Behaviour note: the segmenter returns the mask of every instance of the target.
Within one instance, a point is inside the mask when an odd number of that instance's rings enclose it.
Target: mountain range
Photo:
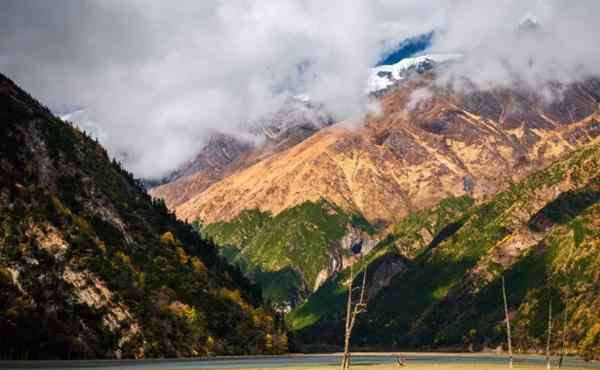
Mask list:
[[[477,199],[496,193],[508,183],[546,165],[572,150],[593,140],[598,134],[597,80],[566,87],[560,99],[546,106],[541,97],[529,91],[507,90],[465,93],[419,84],[396,90],[380,99],[382,114],[367,117],[362,127],[341,123],[320,130],[301,143],[233,174],[191,197],[188,201],[173,208],[180,218],[191,221],[199,218],[205,223],[230,220],[243,210],[255,208],[276,213],[304,202],[325,198],[347,210],[359,212],[372,223],[384,223],[399,219],[413,210],[434,205],[445,197],[471,194]],[[419,103],[412,111],[405,108],[413,102],[413,91],[431,90],[432,97]]]
[[[149,191],[154,196],[162,197],[180,219],[197,222],[203,236],[221,244],[221,254],[264,287],[263,295],[276,309],[286,311],[296,350],[335,350],[340,344],[345,281],[352,263],[368,270],[369,311],[357,329],[356,345],[364,349],[433,348],[474,349],[502,345],[502,307],[497,300],[499,276],[506,275],[511,291],[511,314],[518,318],[519,349],[529,351],[543,348],[543,308],[551,294],[556,310],[564,313],[572,325],[568,334],[570,350],[593,358],[600,340],[591,309],[598,297],[588,293],[598,282],[593,272],[599,229],[593,220],[597,207],[597,158],[600,132],[600,80],[592,78],[571,84],[547,82],[544,92],[517,84],[509,88],[482,89],[466,80],[459,86],[438,84],[436,70],[460,59],[457,55],[436,58],[426,56],[379,68],[371,77],[381,79],[369,96],[381,109],[368,114],[361,122],[337,122],[320,127],[292,144],[250,163],[245,162],[215,181],[201,174],[202,189],[190,191],[196,181],[193,174]],[[585,276],[569,282],[563,269],[577,264],[574,259],[584,259]],[[358,260],[349,249],[358,242],[364,244],[364,260]],[[556,256],[563,241],[568,255]],[[171,195],[184,193],[186,199],[176,199]]]
[[[302,95],[290,97],[275,111],[245,125],[242,133],[215,132],[192,159],[146,192],[149,183],[137,180],[87,134],[60,119],[8,79],[0,74],[0,164],[4,175],[0,181],[0,332],[0,357],[12,359],[133,358],[337,350],[341,344],[347,281],[366,275],[368,311],[360,317],[352,345],[365,350],[432,349],[476,350],[501,346],[505,335],[499,282],[505,278],[516,351],[539,351],[544,347],[548,305],[554,306],[553,326],[570,352],[597,359],[600,348],[600,319],[594,309],[599,300],[600,241],[600,80],[592,78],[569,84],[548,81],[543,92],[516,84],[509,88],[482,89],[468,82],[440,85],[435,74],[460,56],[422,56],[373,70],[368,97],[377,108],[358,122],[336,122],[325,106]],[[351,251],[361,245],[361,255]]]
[[[278,109],[251,122],[244,123],[237,133],[214,132],[193,159],[158,181],[146,181],[152,195],[165,201],[169,208],[175,208],[220,180],[231,174],[296,145],[324,127],[332,125],[335,120],[322,104],[312,102],[309,95],[289,96]],[[371,69],[365,94],[384,95],[389,89],[416,74],[421,74],[460,59],[461,55],[451,54],[440,55],[434,54],[404,59],[392,65],[383,65]]]

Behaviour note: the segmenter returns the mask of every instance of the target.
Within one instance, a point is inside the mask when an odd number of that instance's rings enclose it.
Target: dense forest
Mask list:
[[[261,290],[220,257],[214,244],[201,238],[191,225],[178,221],[162,202],[152,200],[139,181],[108,156],[106,150],[82,131],[62,121],[4,76],[0,76],[0,296],[0,359],[142,358],[221,354],[273,354],[287,351],[287,339],[281,318],[262,305]]]

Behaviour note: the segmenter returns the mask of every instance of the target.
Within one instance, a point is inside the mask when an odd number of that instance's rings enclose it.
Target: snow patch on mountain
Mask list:
[[[422,73],[428,70],[432,69],[438,65],[462,59],[462,54],[428,54],[404,59],[395,64],[387,65],[382,65],[371,69],[367,84],[366,93],[369,94],[385,90],[392,86],[398,82],[407,78],[412,72]]]

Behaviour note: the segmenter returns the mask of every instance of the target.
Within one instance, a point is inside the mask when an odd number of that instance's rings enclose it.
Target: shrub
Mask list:
[[[163,234],[161,238],[161,244],[165,246],[176,246],[177,244],[176,240],[172,232],[168,231]]]

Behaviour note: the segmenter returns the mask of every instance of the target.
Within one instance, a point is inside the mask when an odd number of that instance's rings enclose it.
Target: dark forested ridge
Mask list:
[[[0,77],[0,359],[46,359],[185,356],[211,354],[243,354],[278,353],[287,350],[287,339],[279,318],[261,307],[260,290],[219,257],[213,244],[200,238],[190,225],[178,221],[161,202],[153,201],[136,180],[116,162],[110,160],[104,148],[84,133],[55,117],[44,107],[4,76]]]

